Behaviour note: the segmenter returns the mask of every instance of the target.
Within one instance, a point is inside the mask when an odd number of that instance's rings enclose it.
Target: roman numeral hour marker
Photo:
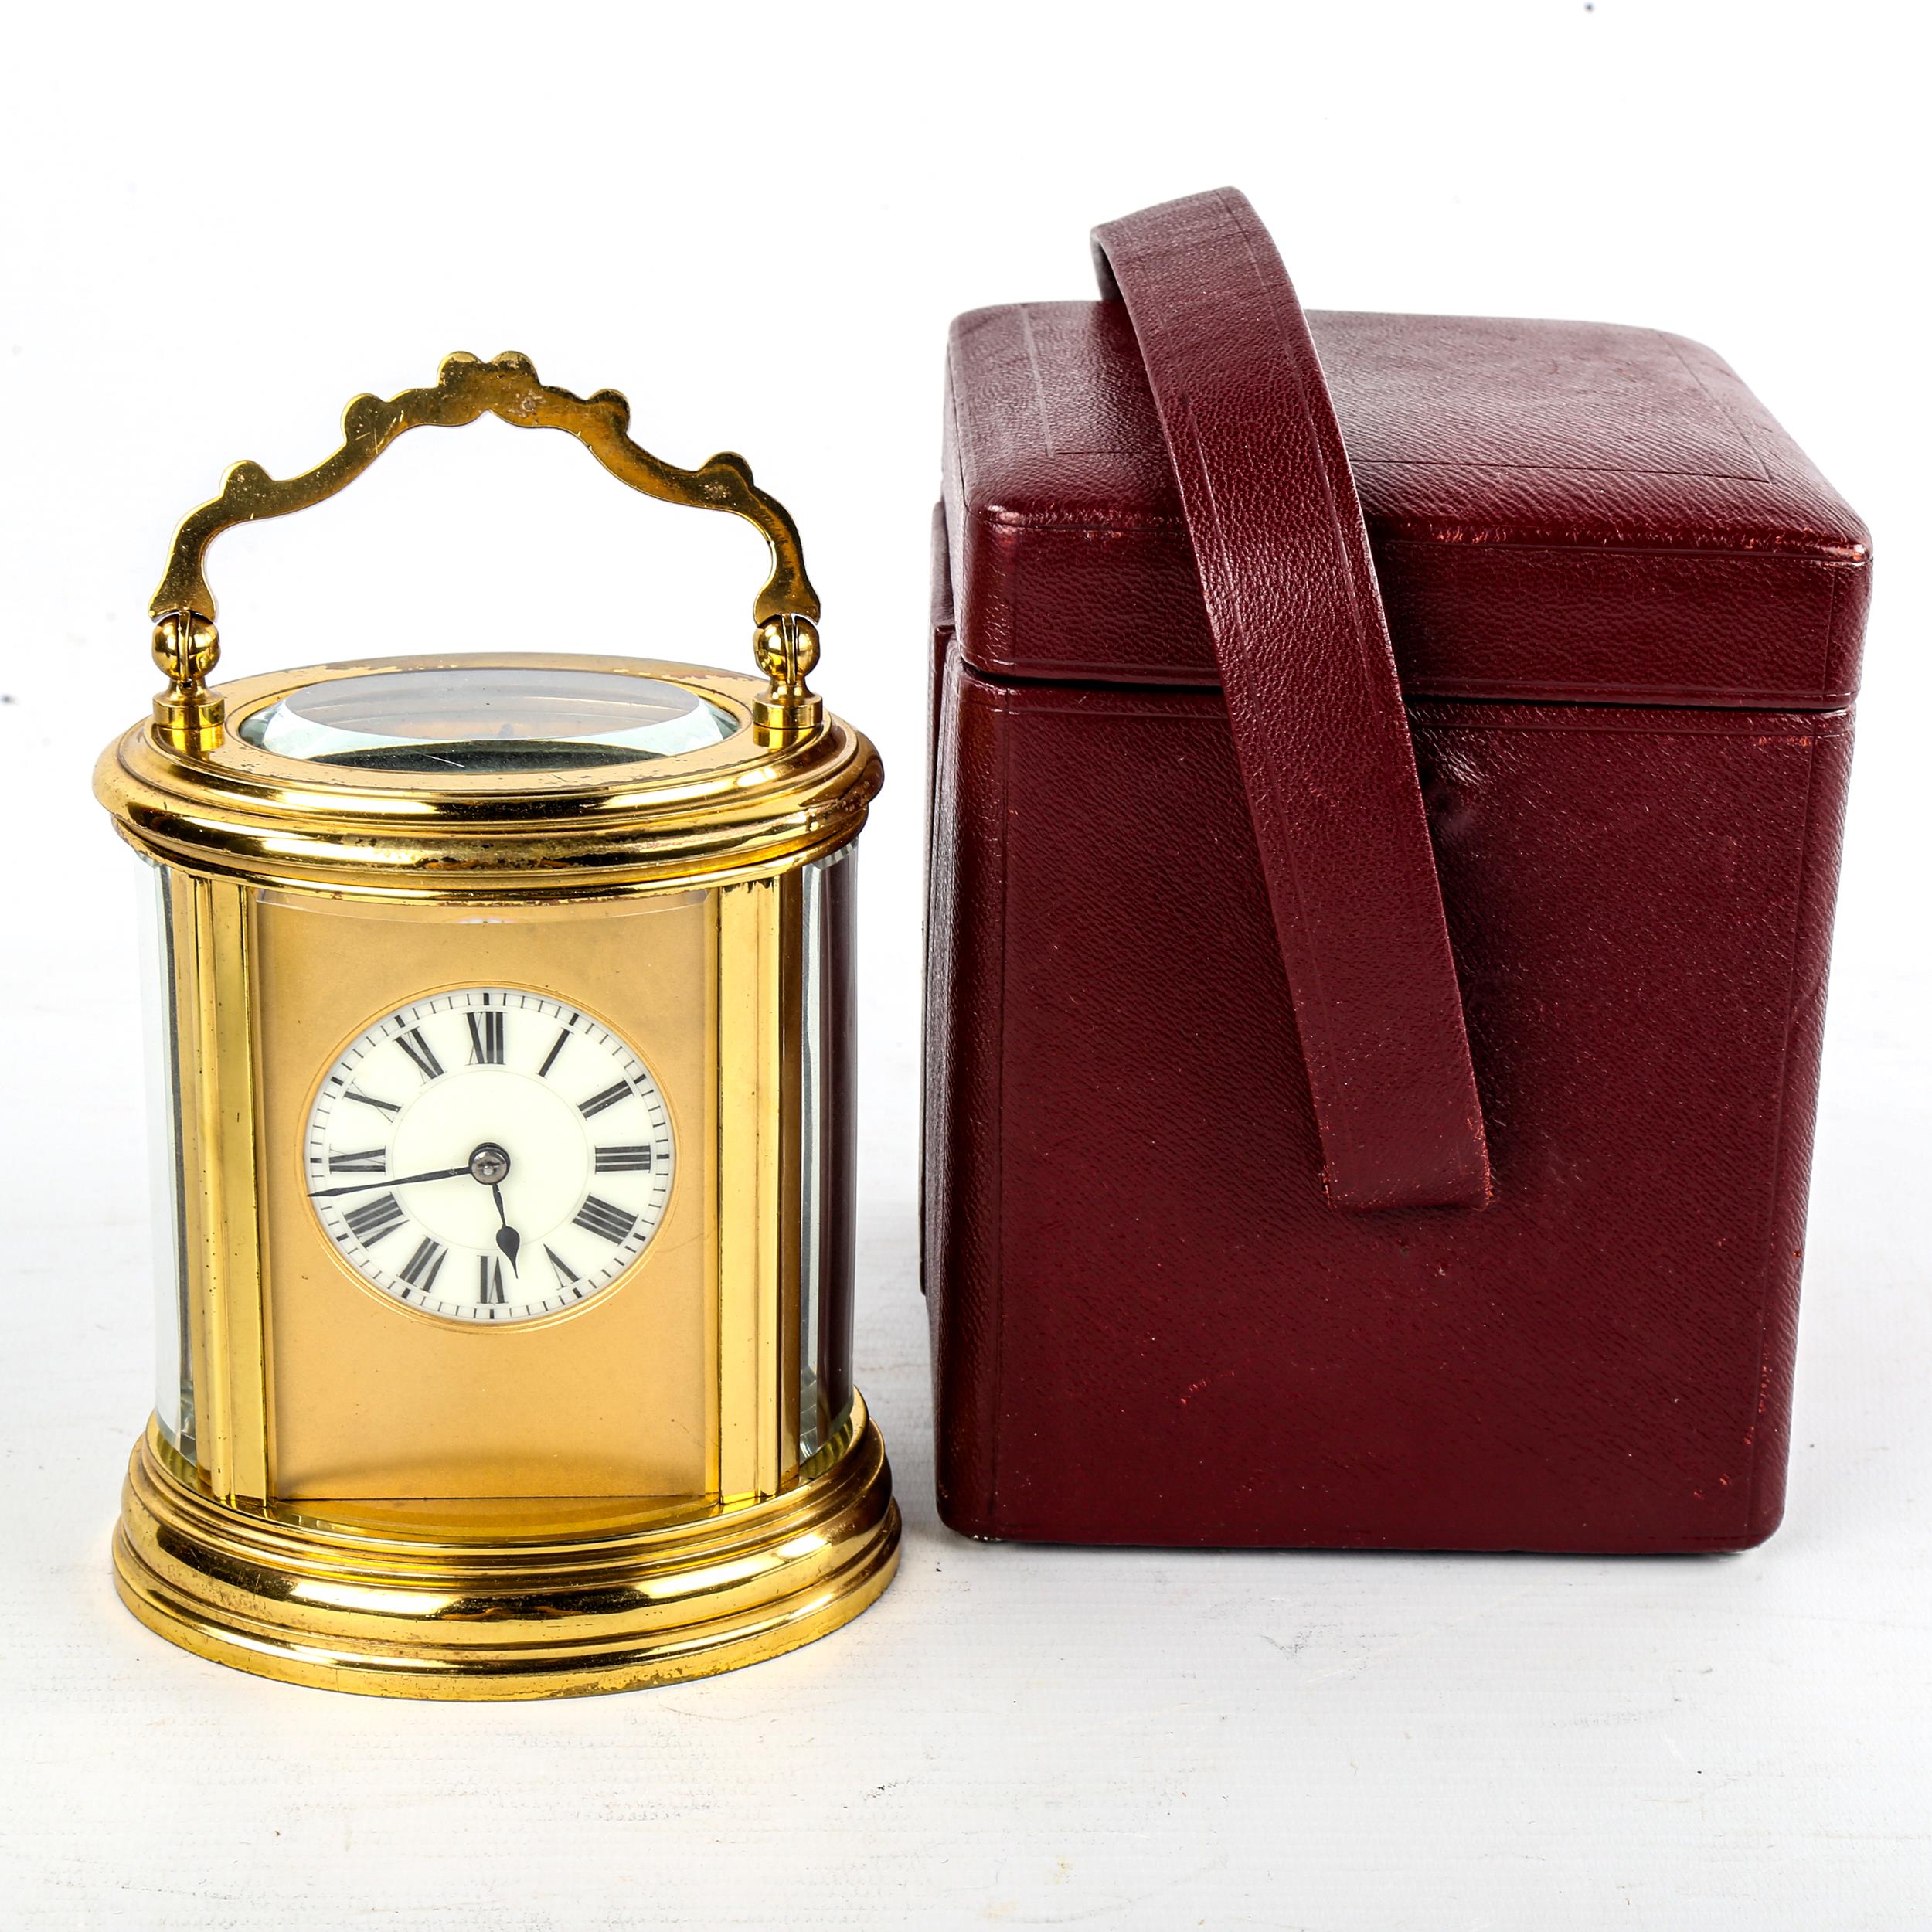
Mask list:
[[[580,1104],[580,1111],[587,1118],[620,1103],[631,1096],[632,1090],[628,1081],[619,1081]]]
[[[435,1281],[447,1251],[433,1239],[426,1237],[400,1271],[400,1278],[427,1294]]]
[[[505,1054],[505,1014],[500,1010],[491,1009],[481,1013],[471,1012],[466,1015],[471,1043],[471,1065],[502,1065]]]
[[[648,1145],[612,1145],[595,1149],[594,1168],[597,1172],[650,1172],[653,1164],[653,1149]]]
[[[397,1034],[396,1042],[415,1065],[426,1083],[440,1077],[445,1070],[429,1044],[415,1029],[410,1029]]]
[[[343,1219],[349,1231],[364,1247],[372,1247],[404,1224],[406,1217],[393,1193],[386,1193],[345,1213]]]
[[[573,1218],[576,1224],[616,1245],[628,1237],[638,1218],[592,1194]]]

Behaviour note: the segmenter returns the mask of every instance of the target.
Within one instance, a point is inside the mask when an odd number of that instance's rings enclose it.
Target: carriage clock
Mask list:
[[[791,518],[730,453],[684,471],[631,440],[625,399],[544,386],[526,358],[455,355],[430,387],[350,404],[339,451],[286,481],[244,462],[181,527],[151,615],[166,692],[98,764],[96,792],[150,870],[158,1359],[157,1411],[132,1455],[114,1553],[121,1597],[151,1629],[202,1656],[286,1681],[389,1695],[488,1699],[612,1690],[712,1672],[789,1650],[851,1619],[889,1580],[900,1531],[883,1447],[850,1376],[854,1233],[854,844],[882,775],[874,748],[810,690],[819,613]],[[223,529],[310,506],[341,489],[407,429],[467,424],[485,415],[573,434],[620,481],[661,502],[736,513],[767,538],[773,569],[754,605],[756,675],[618,657],[518,652],[382,658],[208,684],[218,651],[204,553]]]

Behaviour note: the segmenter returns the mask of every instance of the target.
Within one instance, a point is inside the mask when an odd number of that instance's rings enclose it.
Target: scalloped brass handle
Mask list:
[[[542,383],[528,357],[508,352],[487,362],[462,352],[444,359],[434,386],[406,391],[387,400],[364,393],[344,411],[342,447],[309,472],[277,481],[252,461],[231,468],[219,496],[191,512],[178,529],[166,573],[151,604],[155,660],[170,685],[154,702],[156,726],[167,742],[182,751],[210,750],[223,741],[223,702],[206,684],[219,656],[215,600],[205,576],[206,551],[214,537],[235,525],[283,515],[326,500],[359,474],[400,434],[417,427],[459,427],[488,413],[515,427],[560,429],[578,438],[617,479],[660,502],[734,513],[757,526],[770,545],[772,569],[754,604],[754,657],[770,684],[754,707],[754,725],[768,741],[784,742],[816,726],[823,713],[806,679],[818,659],[819,602],[806,574],[798,529],[788,511],[754,483],[749,464],[734,452],[716,454],[695,471],[662,464],[629,438],[630,406],[622,393],[607,389],[587,398]]]

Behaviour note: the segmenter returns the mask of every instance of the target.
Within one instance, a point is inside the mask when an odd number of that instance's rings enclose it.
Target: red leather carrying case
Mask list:
[[[937,540],[923,1258],[934,1344],[939,1504],[952,1527],[981,1536],[1128,1543],[1670,1551],[1748,1546],[1780,1520],[1822,1005],[1869,558],[1864,528],[1722,361],[1695,343],[1648,330],[1570,323],[1301,311],[1269,238],[1243,197],[1226,189],[1149,210],[1096,232],[1103,300],[983,309],[959,319],[951,340],[944,507]]]

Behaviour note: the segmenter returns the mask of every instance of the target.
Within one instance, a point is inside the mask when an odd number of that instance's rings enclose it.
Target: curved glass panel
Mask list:
[[[238,733],[244,742],[278,755],[331,765],[406,772],[482,774],[574,770],[676,755],[720,743],[738,728],[733,716],[685,687],[657,679],[563,667],[539,668],[475,665],[439,669],[373,672],[306,686],[243,719]]]
[[[849,845],[804,870],[803,1032],[801,1053],[802,1135],[800,1342],[799,1460],[804,1462],[835,1435],[851,1410],[853,1296],[855,1255],[856,1090],[855,959],[855,852]]]
[[[164,1438],[191,1461],[196,1459],[196,1396],[190,1341],[185,1176],[182,1167],[181,1099],[176,1049],[180,1025],[175,1009],[175,940],[166,868],[148,861],[140,880],[146,902],[140,925],[151,1150],[150,1196],[155,1305],[156,1412]]]

